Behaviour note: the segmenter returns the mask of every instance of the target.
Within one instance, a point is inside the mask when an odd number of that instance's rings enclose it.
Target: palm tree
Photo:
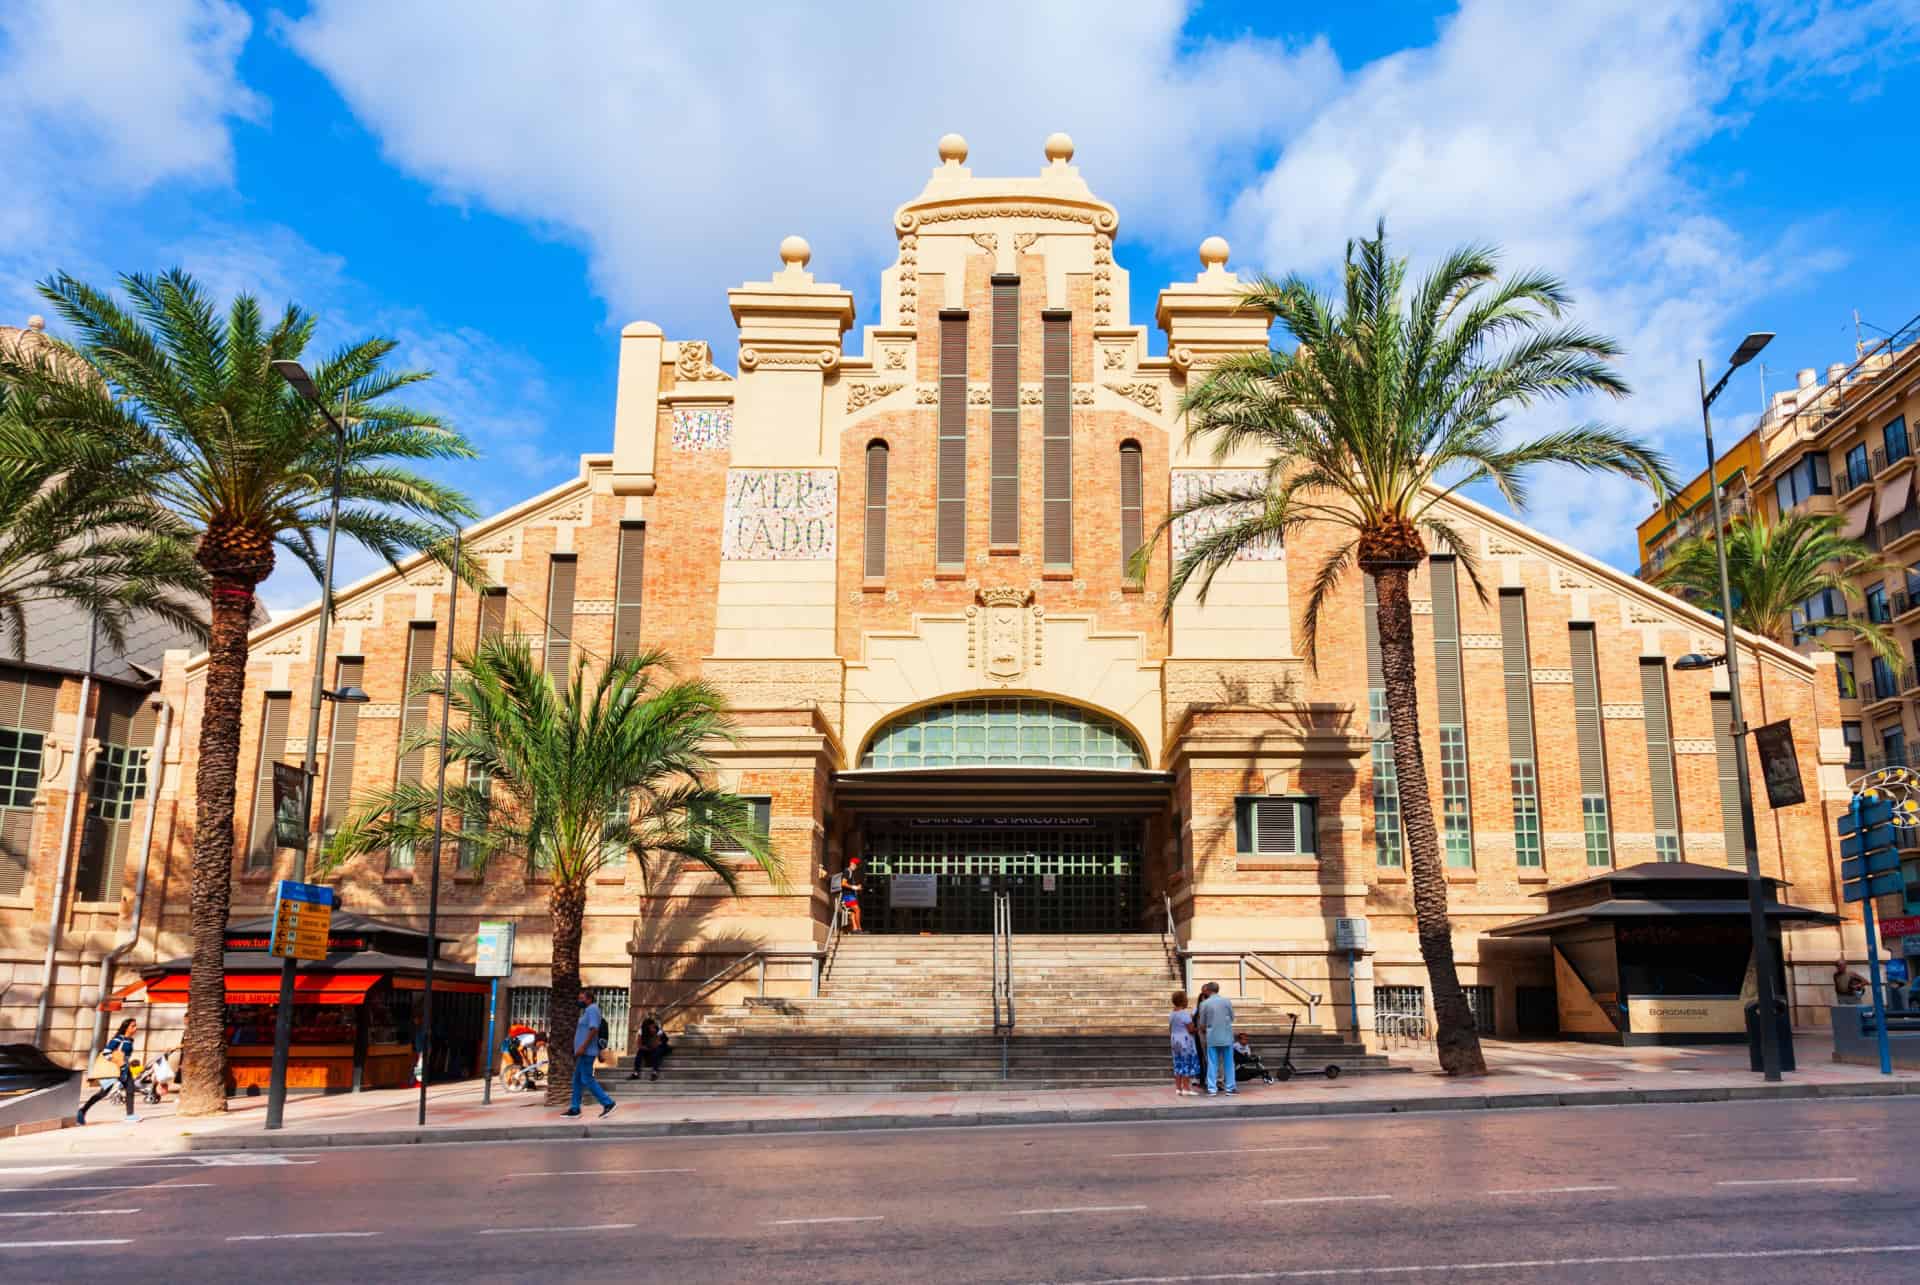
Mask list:
[[[274,569],[276,545],[322,576],[315,532],[325,526],[337,444],[323,420],[273,373],[270,362],[304,356],[316,319],[292,304],[270,322],[252,295],[239,294],[222,317],[192,277],[176,269],[160,276],[126,275],[120,281],[131,305],[62,273],[40,288],[78,337],[77,351],[102,375],[103,384],[38,378],[29,385],[41,425],[119,461],[193,535],[196,559],[208,582],[210,643],[197,760],[191,899],[192,977],[183,1053],[182,1114],[210,1114],[225,1111],[225,1000],[223,952],[235,851],[234,814],[242,703],[256,588]],[[384,368],[396,341],[370,337],[338,349],[312,367],[313,383],[329,405],[345,404],[340,531],[389,560],[436,543],[449,520],[474,513],[464,496],[411,470],[408,462],[468,458],[474,453],[467,441],[433,415],[389,400],[430,375]]]
[[[554,1034],[548,1101],[564,1100],[571,1074],[585,902],[590,883],[606,867],[634,861],[647,887],[687,860],[717,875],[729,891],[737,889],[736,857],[744,856],[778,884],[785,882],[744,798],[706,783],[716,767],[710,751],[735,735],[723,696],[700,680],[661,680],[667,659],[658,650],[611,660],[590,684],[584,664],[559,691],[522,641],[493,638],[457,660],[450,707],[462,717],[448,735],[447,765],[464,765],[464,783],[447,787],[447,810],[460,821],[460,840],[482,870],[489,855],[510,851],[526,858],[536,876],[547,881],[552,930],[550,1029]],[[362,797],[325,855],[328,866],[404,844],[420,850],[433,843],[435,788],[399,782]],[[403,755],[438,743],[438,730],[421,730],[400,748]],[[418,689],[437,696],[447,690],[442,674],[426,678]]]
[[[1302,621],[1306,659],[1317,666],[1319,625],[1329,599],[1354,567],[1376,581],[1380,648],[1419,940],[1434,994],[1437,1053],[1447,1074],[1482,1074],[1486,1067],[1454,962],[1445,885],[1419,730],[1409,578],[1428,556],[1430,537],[1443,543],[1481,590],[1473,548],[1449,523],[1445,499],[1463,486],[1490,482],[1516,511],[1525,507],[1524,475],[1536,465],[1558,464],[1643,478],[1663,494],[1672,487],[1664,458],[1630,437],[1592,422],[1529,438],[1511,436],[1507,417],[1517,410],[1582,394],[1628,395],[1627,385],[1609,363],[1619,350],[1607,337],[1560,322],[1569,295],[1560,280],[1536,271],[1498,279],[1495,253],[1473,246],[1453,251],[1406,296],[1406,261],[1389,256],[1383,223],[1372,239],[1348,242],[1342,298],[1328,296],[1300,277],[1261,279],[1243,294],[1243,307],[1263,311],[1293,334],[1298,349],[1237,354],[1218,363],[1183,400],[1191,441],[1209,440],[1218,458],[1253,450],[1266,458],[1260,485],[1201,496],[1169,513],[1155,537],[1192,515],[1217,524],[1194,540],[1173,566],[1165,610],[1194,582],[1202,603],[1214,578],[1242,551],[1320,523],[1346,528],[1348,537],[1316,570]]]
[[[1802,614],[1809,599],[1832,592],[1851,604],[1864,597],[1856,579],[1884,573],[1891,566],[1863,542],[1843,535],[1844,520],[1840,516],[1790,513],[1773,523],[1758,514],[1730,523],[1724,540],[1735,625],[1792,647],[1804,636],[1814,636],[1824,648],[1850,651],[1852,641],[1863,642],[1900,674],[1907,668],[1899,643],[1882,623],[1847,614],[1808,617]],[[1711,534],[1691,538],[1676,546],[1655,582],[1680,596],[1718,613],[1721,601],[1718,559]],[[1829,631],[1843,634],[1849,646],[1844,648],[1826,636]]]
[[[39,603],[66,602],[84,608],[110,644],[123,649],[126,629],[135,616],[158,617],[190,636],[206,637],[205,622],[193,604],[204,599],[205,578],[194,558],[191,531],[171,513],[154,503],[140,474],[71,450],[65,437],[48,433],[38,419],[31,395],[20,384],[36,377],[0,352],[0,637],[16,659],[25,658],[28,609]]]

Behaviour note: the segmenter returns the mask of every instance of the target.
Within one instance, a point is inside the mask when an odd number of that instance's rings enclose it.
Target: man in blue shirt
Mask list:
[[[1218,984],[1209,982],[1206,987],[1213,992],[1203,999],[1197,1011],[1196,1024],[1200,1029],[1206,1057],[1205,1076],[1206,1093],[1211,1096],[1223,1091],[1227,1095],[1236,1095],[1236,1075],[1232,1049],[1234,1013],[1230,1001],[1218,991]]]
[[[575,1056],[570,1107],[565,1116],[580,1116],[583,1093],[590,1091],[602,1108],[600,1114],[603,1118],[614,1109],[616,1103],[599,1084],[595,1075],[595,1064],[603,1046],[600,1037],[602,1014],[590,991],[583,987],[579,994],[580,1013],[573,1042]]]

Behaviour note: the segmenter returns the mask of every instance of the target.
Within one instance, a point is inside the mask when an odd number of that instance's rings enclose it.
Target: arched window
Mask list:
[[[886,442],[877,439],[869,443],[866,454],[865,562],[864,577],[871,579],[884,579],[886,567],[886,531],[889,448]]]
[[[874,736],[860,762],[862,768],[903,769],[974,766],[1131,769],[1144,769],[1144,756],[1132,735],[1114,719],[1070,704],[1032,698],[983,698],[943,703],[910,711],[885,726]]]
[[[1142,453],[1139,443],[1130,440],[1122,443],[1119,450],[1120,537],[1123,575],[1127,572],[1133,557],[1144,541]]]

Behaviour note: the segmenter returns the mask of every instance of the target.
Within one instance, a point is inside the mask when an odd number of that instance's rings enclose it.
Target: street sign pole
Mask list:
[[[1846,819],[1842,823],[1842,899],[1861,902],[1872,995],[1873,1017],[1881,1074],[1891,1076],[1892,1070],[1874,899],[1901,889],[1903,879],[1893,821],[1893,804],[1888,798],[1855,793]],[[1903,805],[1902,818],[1910,816],[1909,805]]]
[[[1357,1002],[1357,960],[1360,952],[1348,951],[1350,1015],[1356,1042],[1361,1042],[1361,1038]]]
[[[1892,1075],[1890,1048],[1882,986],[1882,972],[1878,948],[1873,898],[1869,896],[1863,901],[1866,945],[1868,951],[1874,1022],[1881,1075]]]
[[[483,1105],[490,1104],[493,1073],[498,1054],[495,1045],[495,1030],[499,977],[490,978],[487,1032],[484,1054],[485,1077],[483,1083]]]

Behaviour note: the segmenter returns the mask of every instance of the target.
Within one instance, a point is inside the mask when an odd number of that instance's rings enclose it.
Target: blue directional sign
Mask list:
[[[1841,855],[1845,858],[1857,857],[1866,852],[1893,848],[1895,844],[1895,832],[1892,824],[1881,824],[1867,827],[1842,838]]]
[[[1903,874],[1897,870],[1873,875],[1867,879],[1843,885],[1843,900],[1847,902],[1862,902],[1874,897],[1901,892],[1903,888]]]
[[[1852,882],[1869,876],[1900,870],[1901,854],[1895,849],[1876,849],[1863,856],[1851,856],[1844,858],[1841,865],[1843,882]]]
[[[1853,835],[1858,827],[1870,828],[1882,826],[1892,822],[1892,799],[1886,798],[1859,800],[1857,810],[1851,810],[1838,818],[1837,827],[1838,833],[1843,836]]]

